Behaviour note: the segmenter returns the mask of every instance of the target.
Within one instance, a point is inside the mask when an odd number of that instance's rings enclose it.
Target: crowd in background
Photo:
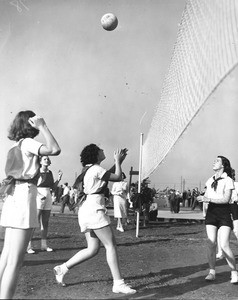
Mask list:
[[[168,193],[167,199],[168,201],[168,205],[170,208],[171,213],[179,213],[181,205],[183,207],[188,207],[192,209],[190,210],[194,210],[197,206],[200,210],[204,210],[202,204],[198,202],[197,197],[202,194],[203,194],[203,191],[199,191],[197,187],[191,191],[190,189],[186,190],[185,189],[182,193],[179,191],[174,189],[170,189]]]

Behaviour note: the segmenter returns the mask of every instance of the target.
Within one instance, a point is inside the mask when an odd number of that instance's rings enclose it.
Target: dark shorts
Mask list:
[[[232,216],[233,221],[234,220],[238,220],[238,206],[237,202],[233,202],[235,203],[230,204],[230,212]]]
[[[233,223],[231,217],[230,208],[230,204],[219,204],[209,203],[209,204],[206,216],[205,223],[207,225],[212,225],[218,227],[216,228],[220,228],[222,226],[227,226],[233,229]]]

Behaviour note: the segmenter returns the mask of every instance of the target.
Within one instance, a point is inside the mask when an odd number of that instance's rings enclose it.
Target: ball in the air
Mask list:
[[[101,23],[103,28],[108,31],[112,31],[113,30],[117,27],[118,23],[118,20],[116,16],[112,13],[108,13],[104,15],[103,15],[101,19]]]

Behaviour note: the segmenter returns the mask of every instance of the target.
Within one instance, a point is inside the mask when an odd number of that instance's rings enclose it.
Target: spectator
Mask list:
[[[68,206],[69,210],[71,210],[70,195],[70,189],[67,182],[63,184],[63,193],[61,197],[61,208],[60,212],[63,213],[64,213],[65,208],[66,204]]]
[[[122,175],[122,180],[119,182],[114,182],[112,188],[111,193],[113,196],[114,212],[114,216],[117,220],[117,228],[115,228],[119,231],[124,232],[124,228],[126,224],[127,218],[127,198],[128,188],[127,183],[125,180],[126,176],[123,172]]]
[[[175,191],[173,190],[171,190],[169,196],[170,211],[172,213],[176,212],[175,211],[175,197],[176,199]]]

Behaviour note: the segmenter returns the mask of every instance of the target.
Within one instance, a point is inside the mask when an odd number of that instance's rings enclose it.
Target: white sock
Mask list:
[[[236,276],[237,275],[237,271],[236,270],[232,270],[231,272],[231,276],[234,276],[232,275]]]
[[[121,280],[113,280],[113,284],[114,286],[118,286],[124,283],[124,279],[119,279]]]
[[[32,248],[32,244],[31,241],[29,241],[27,249],[28,250]]]
[[[209,273],[212,273],[210,274],[215,275],[215,269],[210,269]]]
[[[69,270],[67,266],[66,267],[66,263],[65,263],[61,265],[60,266],[61,270],[63,274],[66,274]]]

